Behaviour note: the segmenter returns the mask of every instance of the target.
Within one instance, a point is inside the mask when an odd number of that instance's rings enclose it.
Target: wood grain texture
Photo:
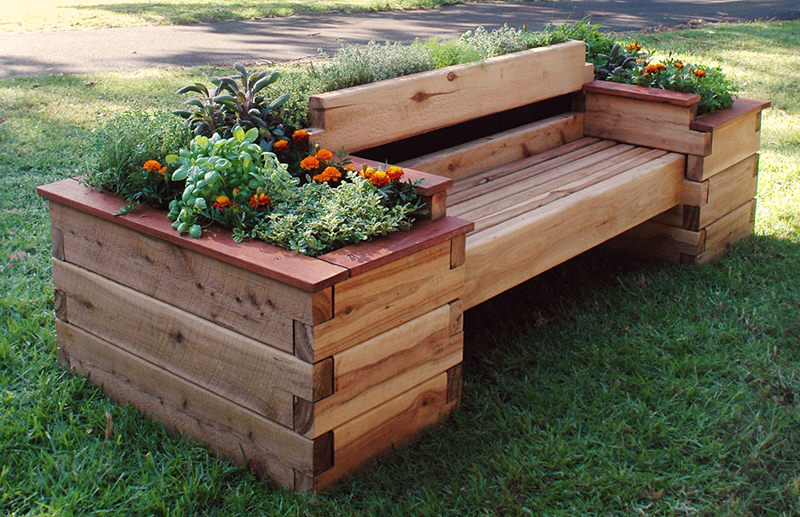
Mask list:
[[[697,105],[702,97],[698,94],[675,92],[661,89],[644,87],[607,81],[593,81],[583,86],[583,91],[588,92],[658,103],[662,103],[685,107],[689,107]]]
[[[466,234],[455,237],[451,241],[451,256],[450,267],[453,269],[461,266],[465,263],[466,257]]]
[[[68,298],[70,323],[120,347],[193,383],[288,427],[293,426],[293,395],[309,400],[313,399],[312,366],[290,355],[218,326],[75,266],[53,260],[54,285],[66,292]]]
[[[314,360],[318,361],[354,346],[461,297],[464,284],[464,267],[450,269],[450,241],[440,244],[352,278],[336,286],[334,318],[314,327]]]
[[[704,253],[697,257],[697,263],[704,264],[714,262],[726,254],[731,245],[753,234],[754,228],[756,201],[752,199],[746,203],[704,229],[706,236]]]
[[[438,175],[459,179],[543,152],[548,149],[574,141],[583,137],[583,113],[570,112],[493,135],[404,162],[399,165],[422,169]]]
[[[88,377],[93,384],[100,385],[119,404],[129,403],[147,415],[156,416],[169,427],[189,434],[204,443],[209,444],[214,452],[242,466],[246,460],[257,474],[268,476],[274,481],[290,488],[293,484],[292,468],[312,475],[312,442],[293,431],[200,387],[72,325],[56,321],[59,346],[68,352],[70,369]]]
[[[705,246],[705,231],[696,232],[687,230],[677,227],[648,221],[629,230],[609,241],[607,245],[622,252],[629,252],[672,263],[681,263],[682,256],[696,256],[702,253]]]
[[[758,152],[760,145],[760,111],[750,111],[707,134],[712,137],[710,153],[702,157],[690,156],[687,165],[687,177],[695,181],[703,181],[712,177],[748,157]]]
[[[222,261],[269,278],[312,292],[323,290],[348,277],[348,271],[325,262],[261,242],[249,241],[238,243],[233,240],[229,231],[214,227],[205,230],[201,239],[193,239],[181,236],[173,229],[165,211],[143,206],[132,213],[120,216],[113,215],[126,203],[118,197],[89,189],[74,179],[67,179],[37,188],[37,193],[53,202],[67,206],[136,231]]]
[[[447,374],[443,373],[436,377],[352,420],[334,430],[334,456],[333,467],[323,474],[315,477],[315,488],[319,490],[329,487],[345,476],[351,475],[368,466],[376,458],[389,453],[410,442],[431,427],[441,423],[448,415],[456,402],[447,403]]]
[[[450,305],[446,305],[344,351],[334,355],[334,393],[314,404],[314,425],[312,437],[317,437],[374,408],[460,363],[462,359],[463,335],[450,336]]]
[[[64,250],[63,231],[57,226],[58,222],[51,217],[51,251],[53,258],[64,261]],[[54,206],[59,206],[56,204],[51,202],[51,212]]]
[[[684,181],[683,203],[654,218],[654,222],[665,224],[690,230],[697,231],[709,225],[756,196],[757,186],[758,155],[752,155],[738,163],[702,182]],[[688,182],[696,185],[695,189],[705,194],[699,198],[702,204],[697,205],[685,202],[687,197],[685,187]]]
[[[63,229],[65,253],[68,261],[147,295],[284,351],[292,352],[292,320],[300,320],[310,324],[316,321],[324,321],[324,300],[330,300],[331,288],[315,293],[308,292],[204,255],[132,230],[54,202],[51,207],[51,219]]]
[[[326,261],[349,270],[353,278],[389,264],[394,261],[406,258],[427,249],[449,241],[465,234],[473,229],[473,222],[451,217],[446,217],[435,221],[420,221],[414,222],[414,232],[398,232],[370,242],[363,243],[356,247],[343,248],[320,256],[319,259]]]
[[[343,146],[351,152],[373,147],[473,119],[580,90],[583,84],[592,80],[593,71],[585,64],[585,43],[576,41],[563,43],[487,59],[481,62],[444,68],[313,96],[310,101],[311,130],[312,141],[330,149],[338,149]],[[364,131],[365,120],[372,127],[379,127],[381,131]]]
[[[711,151],[711,134],[702,132],[692,131],[689,127],[694,115],[691,108],[591,92],[586,93],[586,111],[584,121],[584,134],[588,136],[606,139],[686,154],[704,156]]]
[[[466,308],[472,307],[519,283],[526,280],[643,222],[677,204],[680,199],[681,183],[684,177],[685,156],[668,154],[651,162],[570,195],[508,221],[502,225],[468,235],[467,242],[467,284],[463,298]]]
[[[718,130],[729,124],[733,123],[739,118],[743,116],[762,111],[771,105],[771,101],[764,101],[755,99],[737,98],[731,107],[726,109],[704,114],[697,117],[691,124],[691,129],[698,131],[711,132]]]

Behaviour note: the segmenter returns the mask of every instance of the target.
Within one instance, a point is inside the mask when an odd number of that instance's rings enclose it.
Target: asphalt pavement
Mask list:
[[[304,16],[172,26],[139,27],[16,34],[0,34],[0,78],[116,71],[156,67],[175,67],[205,65],[230,65],[236,61],[268,63],[295,60],[319,55],[319,48],[331,53],[344,44],[392,41],[406,42],[433,37],[450,37],[481,26],[491,30],[506,25],[536,29],[546,25],[579,20],[587,16],[605,29],[619,31],[709,23],[800,18],[800,0],[573,0],[517,3],[471,3],[444,7],[440,9]]]

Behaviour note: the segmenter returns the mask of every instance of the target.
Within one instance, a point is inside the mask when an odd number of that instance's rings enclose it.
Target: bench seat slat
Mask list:
[[[487,229],[530,211],[537,209],[545,205],[612,178],[627,171],[639,167],[668,153],[662,150],[651,150],[644,148],[637,148],[625,154],[629,157],[619,163],[602,169],[588,170],[589,174],[576,175],[574,181],[559,185],[555,188],[540,191],[534,195],[523,196],[519,195],[514,197],[522,200],[502,209],[484,207],[485,214],[473,219],[470,214],[465,217],[475,221],[475,232]],[[519,194],[529,194],[525,192]]]
[[[472,189],[474,195],[462,202],[455,200],[451,201],[447,212],[457,217],[468,217],[466,214],[480,207],[490,205],[494,209],[503,208],[507,198],[521,192],[545,190],[556,188],[565,182],[569,182],[574,175],[586,175],[599,168],[604,168],[612,160],[636,148],[632,145],[610,142],[608,147],[574,160],[568,155],[527,168],[521,169],[514,174],[505,177],[502,188],[494,188],[492,183],[478,185]]]
[[[472,307],[585,251],[679,204],[687,157],[674,153],[667,153],[662,156],[625,170],[516,216],[467,236],[466,249],[467,283],[463,297],[465,308]]]
[[[505,164],[459,180],[447,191],[451,205],[469,198],[471,195],[462,193],[477,186],[492,182],[497,182],[508,175],[513,174],[525,168],[529,168],[551,160],[555,160],[561,157],[568,156],[564,161],[556,165],[584,157],[596,151],[615,145],[615,142],[605,141],[595,138],[581,138],[581,139],[531,156],[526,158]],[[501,181],[498,185],[504,185]]]

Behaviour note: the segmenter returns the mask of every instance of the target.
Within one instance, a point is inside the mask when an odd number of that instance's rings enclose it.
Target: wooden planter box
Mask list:
[[[453,218],[416,222],[415,228],[310,259],[260,242],[235,243],[227,231],[211,228],[198,240],[177,236],[164,212],[144,207],[127,216],[112,216],[125,203],[118,198],[90,190],[72,178],[39,188],[39,193],[50,200],[59,362],[86,376],[116,399],[162,420],[168,427],[191,434],[219,454],[293,489],[321,489],[414,437],[445,418],[459,399],[463,335],[461,293],[464,283],[464,236],[472,224]],[[439,182],[428,195],[450,184]]]
[[[669,261],[688,264],[707,263],[720,258],[732,244],[752,234],[754,227],[761,120],[761,112],[770,105],[769,101],[738,98],[730,108],[697,116],[698,95],[672,92],[615,83],[595,81],[584,86],[586,109],[584,134],[639,145],[644,145],[685,154],[687,159],[680,204],[617,238],[613,245]]]
[[[697,117],[697,96],[591,81],[592,71],[579,41],[557,45],[312,97],[313,140],[331,149],[365,150],[500,112],[566,102],[565,113],[543,115],[514,129],[474,139],[411,161],[463,182],[476,172],[490,170],[512,163],[532,163],[586,137],[645,147],[641,156],[665,156],[665,169],[639,162],[624,175],[604,175],[605,162],[574,169],[581,173],[561,182],[562,166],[545,171],[549,183],[538,185],[529,212],[514,215],[476,243],[473,223],[447,216],[447,190],[454,180],[406,170],[417,179],[432,220],[417,222],[413,229],[333,252],[315,259],[257,242],[234,243],[228,231],[209,229],[197,240],[177,236],[163,212],[145,208],[121,217],[112,215],[124,204],[120,199],[92,191],[70,179],[38,189],[50,201],[59,357],[65,366],[84,374],[114,397],[205,443],[221,454],[295,490],[325,488],[445,418],[460,398],[464,307],[481,301],[614,236],[614,244],[677,262],[704,263],[722,255],[729,244],[752,232],[761,111],[768,103],[740,98],[729,110]],[[465,297],[466,273],[494,284],[487,297]],[[364,121],[382,129],[364,131]]]

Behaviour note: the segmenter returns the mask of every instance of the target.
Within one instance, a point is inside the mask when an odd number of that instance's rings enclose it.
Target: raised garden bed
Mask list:
[[[327,147],[381,153],[381,146],[398,142],[404,165],[451,178],[415,173],[432,219],[416,223],[413,229],[311,258],[253,241],[237,245],[225,230],[209,229],[200,240],[178,237],[163,214],[147,208],[118,218],[120,199],[89,190],[72,179],[39,188],[51,205],[59,358],[64,365],[86,375],[115,397],[210,445],[217,452],[293,489],[321,489],[444,419],[460,398],[463,311],[592,247],[607,241],[681,263],[708,262],[752,230],[760,112],[769,103],[740,99],[729,110],[696,117],[697,96],[592,81],[582,42],[567,43],[325,94],[312,99],[313,139]],[[530,121],[491,135],[459,135],[461,142],[421,156],[413,154],[413,139],[476,119],[520,109]],[[385,129],[364,132],[364,119]],[[464,215],[467,221],[446,216],[448,209]]]

